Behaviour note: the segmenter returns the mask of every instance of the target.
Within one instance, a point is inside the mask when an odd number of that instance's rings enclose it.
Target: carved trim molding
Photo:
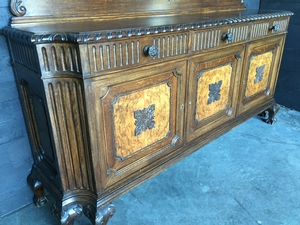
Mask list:
[[[79,50],[78,46],[73,44],[61,43],[56,43],[51,45],[43,44],[37,46],[37,50],[39,53],[39,57],[41,68],[42,75],[45,76],[51,74],[51,76],[55,75],[59,76],[70,75],[76,76],[81,74],[81,66],[80,61]]]
[[[274,18],[285,17],[294,15],[294,13],[287,11],[276,13],[272,13],[256,15],[242,15],[238,17],[230,18],[225,18],[217,20],[212,21],[208,20],[201,21],[188,24],[182,24],[168,25],[149,27],[139,27],[134,29],[118,30],[110,30],[105,32],[101,31],[97,32],[75,33],[59,33],[37,34],[31,34],[31,42],[40,43],[45,43],[57,41],[68,42],[75,42],[82,43],[94,41],[116,39],[126,37],[146,35],[177,31],[184,30],[192,30],[200,28],[222,26],[220,25],[233,24],[240,23],[248,21],[254,21]],[[11,9],[14,15],[19,16],[23,16],[26,12],[26,8],[22,4],[22,0],[11,0]],[[10,36],[15,35],[15,31],[10,31]]]
[[[142,163],[155,157],[163,153],[167,149],[171,146],[168,145],[159,150],[152,153],[153,154],[146,155],[146,156],[139,159],[118,170],[116,170],[112,168],[108,168],[107,170],[107,174],[114,174],[115,177],[118,177],[126,172],[127,172],[136,167]],[[175,146],[176,142],[178,141],[180,137],[176,135],[173,138],[179,137],[176,141],[172,139],[171,143],[169,144],[172,146]],[[175,145],[172,145],[172,140],[174,144]],[[169,135],[170,131],[168,134]]]
[[[27,10],[26,11],[26,7],[22,4],[22,0],[11,0],[10,5],[10,7],[11,13],[18,17],[23,16],[25,15]]]
[[[3,33],[4,35],[14,39],[18,39],[18,41],[22,41],[31,42],[33,41],[31,40],[33,35],[33,33],[24,31],[22,31],[15,29],[11,29],[10,27],[6,27],[1,30],[0,29],[0,34]]]
[[[222,19],[215,21],[210,21],[210,20],[198,22],[187,24],[166,25],[157,27],[138,28],[134,29],[122,30],[114,30],[106,32],[96,32],[90,33],[74,34],[74,39],[76,38],[77,42],[82,42],[97,41],[103,39],[112,39],[126,37],[146,35],[177,31],[184,30],[191,30],[200,28],[220,26],[222,25],[240,23],[248,21],[254,21],[282,17],[291,16],[295,13],[285,11],[278,13],[274,13],[255,15],[248,15],[232,18],[228,18]]]
[[[85,103],[83,96],[83,84],[81,80],[73,79],[63,79],[49,80],[45,79],[44,82],[45,88],[47,85],[46,95],[48,103],[50,117],[53,124],[52,129],[55,141],[56,148],[62,150],[57,153],[58,163],[61,169],[60,171],[61,177],[66,177],[62,181],[62,191],[71,191],[86,190],[93,191],[94,189],[91,167],[88,149],[89,147],[87,133],[87,124],[84,107]],[[63,141],[71,139],[76,139],[76,144],[68,141]]]

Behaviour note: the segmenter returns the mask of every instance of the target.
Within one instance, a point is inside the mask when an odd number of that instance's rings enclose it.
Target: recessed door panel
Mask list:
[[[266,89],[268,85],[269,77],[272,61],[273,61],[274,53],[272,50],[266,52],[251,56],[249,69],[247,80],[247,85],[245,93],[245,98],[248,98],[262,91],[266,90]]]
[[[189,141],[220,125],[235,116],[236,106],[236,92],[238,88],[240,69],[241,64],[244,52],[244,46],[239,46],[233,48],[224,50],[223,53],[213,54],[206,56],[199,56],[194,58],[190,61],[189,68],[190,69],[188,81],[190,86],[188,97],[188,114],[187,137],[188,141]]]
[[[231,62],[204,70],[202,70],[197,77],[196,95],[195,114],[195,121],[198,123],[223,110],[226,109],[227,105],[230,101],[229,96],[232,77],[233,71],[233,66]]]
[[[115,157],[124,160],[143,150],[152,145],[170,138],[171,126],[171,102],[175,95],[171,96],[173,91],[171,86],[169,86],[168,81],[172,82],[173,76],[167,73],[160,75],[166,79],[157,80],[149,79],[150,83],[144,83],[148,86],[141,86],[137,88],[139,85],[137,81],[111,87],[109,95],[115,98],[105,97],[102,102],[108,107],[104,109],[106,113],[111,113],[111,117],[113,136],[113,143],[112,147],[115,153]]]
[[[91,96],[91,103],[88,102],[91,139],[93,140],[92,145],[93,158],[98,185],[103,191],[124,178],[128,179],[128,177],[140,172],[144,167],[161,159],[168,154],[171,154],[182,145],[183,141],[184,96],[184,87],[186,68],[186,62],[175,62],[164,64],[165,65],[148,67],[126,71],[108,75],[109,79],[104,76],[90,79],[86,84],[89,91],[87,95]]]
[[[250,44],[246,50],[246,56],[243,73],[241,93],[240,94],[239,113],[249,110],[257,105],[262,103],[273,97],[277,78],[278,69],[282,52],[282,47],[284,43],[284,36],[280,36],[269,39],[257,41]]]

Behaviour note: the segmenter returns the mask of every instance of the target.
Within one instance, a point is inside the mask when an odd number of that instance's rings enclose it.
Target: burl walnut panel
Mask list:
[[[247,81],[247,84],[245,96],[247,98],[252,96],[253,95],[265,90],[267,87],[269,77],[270,79],[269,72],[270,74],[270,69],[273,59],[273,51],[269,51],[258,55],[252,55],[250,59],[250,63]]]
[[[213,68],[201,71],[197,78],[197,94],[195,118],[196,121],[200,121],[220,111],[225,109],[229,101],[228,97],[230,97],[229,93],[231,85],[231,79],[233,70],[231,62],[226,64]]]
[[[112,104],[114,132],[115,134],[115,141],[116,157],[123,159],[138,151],[143,149],[148,146],[162,140],[168,136],[170,131],[170,112],[171,88],[165,81],[163,83],[141,89],[135,89],[133,93],[122,93],[118,98],[118,95]],[[122,87],[116,87],[124,90]]]
[[[246,54],[247,58],[244,60],[247,62],[244,68],[243,76],[242,81],[244,85],[242,86],[241,91],[239,109],[239,113],[243,112],[257,104],[260,104],[268,99],[270,99],[273,97],[275,90],[278,72],[278,69],[280,65],[281,57],[285,40],[285,36],[277,36],[264,41],[256,41],[251,44],[246,50]]]

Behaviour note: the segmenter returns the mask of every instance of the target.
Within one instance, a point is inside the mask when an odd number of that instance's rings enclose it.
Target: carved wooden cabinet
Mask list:
[[[95,224],[106,224],[115,211],[112,201],[128,191],[254,115],[261,113],[269,124],[273,124],[278,107],[273,98],[289,20],[292,12],[266,12],[246,10],[242,2],[238,0],[209,1],[205,0],[144,1],[140,0],[122,1],[85,0],[71,1],[55,0],[21,1],[11,0],[11,10],[14,15],[10,26],[3,29],[9,43],[13,67],[30,139],[34,162],[28,182],[34,190],[34,203],[40,207],[47,202],[45,188],[57,203],[51,208],[62,224],[73,224],[76,218],[84,214]]]

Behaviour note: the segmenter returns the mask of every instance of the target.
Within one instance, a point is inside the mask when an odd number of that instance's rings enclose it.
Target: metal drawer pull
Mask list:
[[[153,59],[155,59],[158,54],[158,48],[154,45],[150,46],[145,46],[143,50],[144,54],[147,56],[149,56]]]
[[[229,34],[225,33],[223,33],[221,37],[223,41],[224,40],[228,40],[228,42],[234,41],[233,40],[234,36],[232,32],[227,33]]]
[[[276,25],[272,25],[268,28],[271,30],[274,30],[276,33],[279,29],[279,25],[277,23]]]

